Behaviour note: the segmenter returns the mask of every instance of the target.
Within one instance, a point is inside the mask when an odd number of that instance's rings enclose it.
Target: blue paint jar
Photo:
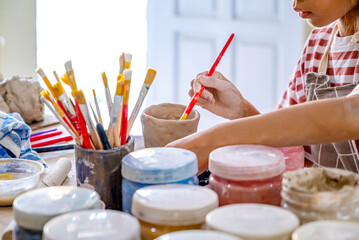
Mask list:
[[[122,163],[122,207],[124,212],[131,213],[132,197],[136,190],[146,186],[162,184],[183,184],[198,185],[198,179],[196,176],[198,169],[196,156],[193,152],[184,149],[176,148],[158,147],[160,148],[147,148],[130,153],[123,158]]]

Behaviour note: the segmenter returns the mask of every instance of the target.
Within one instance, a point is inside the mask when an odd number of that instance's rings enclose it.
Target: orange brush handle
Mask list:
[[[232,33],[227,41],[225,45],[220,53],[209,71],[206,75],[207,76],[212,76],[212,75],[220,61],[228,47],[234,37],[234,34]],[[180,120],[185,120],[192,110],[194,106],[198,100],[203,91],[205,87],[203,86],[202,86],[199,92],[196,93],[192,98],[189,104],[185,110],[185,111],[181,117]]]

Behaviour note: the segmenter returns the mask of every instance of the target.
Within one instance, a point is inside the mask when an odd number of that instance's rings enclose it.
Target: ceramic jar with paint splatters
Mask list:
[[[152,240],[162,235],[172,232],[184,230],[202,229],[207,214],[218,206],[218,197],[216,193],[210,189],[199,186],[180,184],[168,184],[166,185],[160,185],[144,187],[136,191],[133,197],[132,208],[132,212],[135,217],[139,219],[141,227],[142,240]]]
[[[206,224],[209,229],[229,233],[246,240],[290,240],[292,233],[299,225],[299,220],[297,216],[288,210],[275,206],[263,204],[232,204],[217,208],[210,212],[206,217]]]
[[[131,209],[132,197],[136,190],[146,186],[162,184],[183,184],[198,185],[198,178],[195,176],[198,170],[197,163],[197,156],[192,152],[184,149],[176,148],[148,148],[132,152],[125,156],[122,162],[122,207],[125,212],[131,213]]]
[[[216,149],[211,152],[209,159],[209,169],[211,173],[209,180],[209,187],[217,193],[219,197],[219,206],[236,203],[260,203],[280,206],[281,202],[281,195],[280,197],[282,176],[285,169],[285,163],[283,153],[279,150],[275,148],[257,145],[233,145]]]
[[[42,188],[30,191],[19,196],[14,200],[13,207],[14,218],[16,222],[16,226],[13,232],[13,239],[18,240],[26,240],[24,239],[38,240],[42,240],[42,230],[47,221],[59,215],[74,211],[88,209],[99,209],[101,206],[100,196],[94,191],[89,189],[66,186],[58,186],[56,187],[52,187]]]
[[[62,239],[71,240],[83,239],[102,240],[140,240],[140,225],[137,219],[129,214],[114,210],[84,210],[65,214],[54,218],[47,222],[43,230],[44,240],[58,240]]]

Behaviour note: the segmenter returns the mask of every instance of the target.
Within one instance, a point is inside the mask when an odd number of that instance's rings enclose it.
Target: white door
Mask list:
[[[231,33],[235,33],[235,37],[216,70],[221,72],[236,85],[247,99],[262,112],[267,112],[274,109],[286,87],[295,64],[298,59],[304,43],[304,26],[303,22],[292,9],[292,1],[288,0],[148,0],[148,65],[158,70],[158,74],[148,97],[148,105],[170,102],[188,105],[190,99],[188,93],[190,82],[198,73],[209,69]],[[199,129],[204,129],[224,120],[196,106],[201,114]]]

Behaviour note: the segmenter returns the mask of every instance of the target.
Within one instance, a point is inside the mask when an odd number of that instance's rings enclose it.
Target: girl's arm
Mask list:
[[[282,146],[290,146],[305,145],[334,142],[359,138],[359,95],[354,95],[356,96],[322,100],[297,105],[278,110],[268,113],[231,121],[217,125],[206,130],[198,132],[168,144],[167,146],[183,148],[190,150],[196,153],[198,158],[199,172],[205,171],[208,167],[208,156],[211,151],[222,146],[238,144],[257,144],[277,147]]]

